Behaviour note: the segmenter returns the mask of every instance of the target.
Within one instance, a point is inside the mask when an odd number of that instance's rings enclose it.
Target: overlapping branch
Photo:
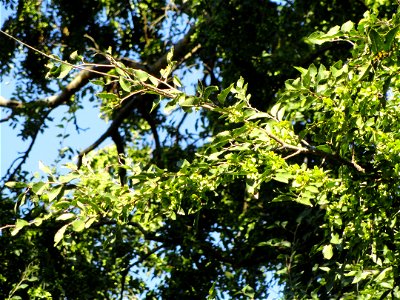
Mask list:
[[[289,144],[282,140],[278,137],[270,132],[265,131],[268,136],[275,141],[280,144],[282,149],[296,151],[284,158],[286,159],[295,156],[301,153],[321,157],[333,161],[339,162],[340,164],[348,166],[358,171],[358,172],[365,173],[365,169],[361,166],[352,158],[352,160],[347,160],[338,155],[319,150],[314,147],[310,145],[304,140],[301,142],[306,146],[297,146]]]
[[[38,99],[29,103],[44,107],[50,111],[61,105],[67,105],[73,95],[79,91],[90,82],[90,80],[104,76],[110,76],[107,72],[115,66],[109,62],[98,64],[84,64],[76,66],[70,66],[81,71],[64,88],[60,93],[43,99]],[[132,109],[135,102],[135,97],[131,97],[128,101],[123,101],[111,124],[103,134],[92,144],[78,154],[78,167],[82,164],[82,157],[96,148],[106,139],[111,136],[115,132]],[[178,63],[182,63],[187,57],[192,55],[200,47],[191,42],[191,38],[196,28],[192,27],[181,40],[174,45],[174,58]],[[157,76],[162,68],[166,67],[168,63],[167,53],[159,58],[154,64],[148,65],[126,58],[119,59],[128,67],[135,69],[140,69]],[[25,107],[28,103],[11,99],[6,99],[0,96],[0,107],[11,109],[13,113],[18,114],[17,110]],[[11,174],[13,176],[15,175],[27,158],[35,140],[34,137],[29,147],[25,152],[22,162],[18,166]],[[38,52],[41,52],[18,40],[21,44]],[[8,176],[2,179],[8,181],[13,177]],[[17,40],[4,32],[1,33]],[[54,58],[42,53],[52,59]],[[10,170],[6,173],[10,175]],[[161,89],[158,92],[163,93]]]

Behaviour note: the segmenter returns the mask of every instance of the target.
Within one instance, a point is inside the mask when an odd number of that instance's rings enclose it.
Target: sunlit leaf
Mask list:
[[[51,174],[52,173],[50,168],[48,166],[44,165],[42,161],[39,161],[39,169],[43,171],[43,172],[47,174]]]
[[[142,70],[138,69],[133,71],[135,76],[139,81],[144,82],[148,79],[150,75],[146,72]]]
[[[333,246],[330,244],[324,246],[322,252],[325,259],[330,260],[333,256]]]
[[[71,70],[72,68],[72,66],[65,64],[61,64],[60,69],[60,74],[59,72],[58,78],[63,78],[67,76]]]
[[[63,239],[65,232],[67,228],[70,224],[65,224],[67,225],[62,226],[56,233],[54,237],[54,246],[55,246]]]
[[[67,220],[75,217],[77,216],[73,213],[65,213],[61,215],[56,218],[56,220]]]

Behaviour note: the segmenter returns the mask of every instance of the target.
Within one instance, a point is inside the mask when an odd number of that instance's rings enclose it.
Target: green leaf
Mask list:
[[[392,46],[393,41],[399,29],[399,26],[397,26],[393,28],[386,34],[384,39],[385,39],[383,47],[383,50],[387,51],[391,51],[390,50]]]
[[[82,57],[78,55],[78,51],[77,50],[75,51],[70,54],[70,58],[73,60],[76,60],[81,58]]]
[[[64,183],[71,182],[71,181],[79,178],[79,174],[74,172],[70,172],[72,173],[69,173],[65,175],[59,177],[59,181],[60,183]]]
[[[215,152],[211,154],[208,156],[208,160],[209,160],[213,161],[218,160],[219,155],[220,155],[225,152],[224,149],[223,151]]]
[[[309,73],[311,78],[314,78],[317,74],[318,72],[317,67],[313,64],[311,64],[308,69],[307,73]]]
[[[302,194],[295,198],[294,199],[296,202],[307,206],[313,206],[310,200],[310,196],[307,192],[303,192]]]
[[[28,287],[28,284],[22,283],[24,284],[20,284],[18,287],[18,290],[20,290],[24,289]]]
[[[270,112],[273,117],[277,118],[277,114],[281,104],[279,103],[275,104],[271,109]]]
[[[337,25],[333,27],[324,35],[326,36],[330,36],[328,37],[334,36],[338,34],[340,30],[340,26],[338,25]]]
[[[376,54],[383,49],[384,44],[382,38],[378,32],[373,29],[371,29],[369,33],[369,37],[371,42],[371,49],[374,54]]]
[[[328,267],[319,267],[319,269],[324,270],[322,271],[328,272],[332,269]]]
[[[121,62],[117,62],[116,65],[115,72],[116,70],[117,74],[123,77],[127,76],[127,69],[125,65]]]
[[[341,26],[341,31],[345,33],[349,32],[353,29],[354,25],[355,24],[351,21],[348,21]]]
[[[67,225],[62,226],[56,233],[54,237],[54,246],[55,246],[63,239],[65,232],[67,228],[70,224],[65,224]]]
[[[72,67],[71,65],[63,64],[61,64],[60,68],[60,72],[58,76],[58,78],[63,78],[68,75],[69,72],[71,71]]]
[[[326,70],[325,66],[322,63],[319,67],[317,76],[316,80],[318,84],[319,82],[328,78],[329,78],[330,72]]]
[[[17,219],[17,221],[16,221],[14,229],[11,231],[11,235],[14,236],[23,228],[25,228],[23,227],[30,225],[28,224],[30,223],[25,220],[21,219]]]
[[[294,178],[293,177],[292,174],[291,174],[288,172],[277,172],[273,178],[275,180],[279,182],[286,183],[288,183],[290,179]]]
[[[156,87],[158,86],[159,82],[159,80],[155,77],[150,75],[149,78],[150,82]]]
[[[333,246],[330,244],[324,246],[322,252],[325,259],[330,260],[333,256]]]
[[[96,218],[94,217],[90,218],[85,224],[85,228],[89,228],[96,220]]]
[[[105,85],[104,81],[100,79],[94,79],[89,81],[91,82],[91,83],[96,85],[103,86]]]
[[[255,293],[253,288],[248,285],[246,285],[241,291],[241,293],[245,296],[246,296],[251,299],[254,299]]]
[[[335,233],[332,233],[330,243],[333,244],[338,244],[340,243],[340,239],[339,234]]]
[[[282,121],[285,113],[285,107],[282,107],[277,113],[277,119],[278,121]]]
[[[317,31],[308,36],[305,40],[307,42],[311,44],[321,45],[327,41],[329,41],[325,38],[322,37],[325,35],[323,32]]]
[[[59,185],[61,186],[57,186],[57,187],[52,189],[47,192],[47,195],[49,199],[49,201],[53,201],[55,199],[60,195],[63,190],[63,186]]]
[[[41,160],[40,162],[39,160],[39,169],[43,171],[45,173],[51,175],[52,173],[49,167],[44,165]]]
[[[58,220],[62,221],[70,219],[75,217],[76,215],[73,213],[65,213],[61,215],[56,218],[56,220]]]
[[[97,96],[102,99],[107,100],[115,100],[119,98],[116,94],[112,93],[102,92],[100,93],[98,93]]]
[[[169,65],[172,61],[174,49],[174,47],[171,47],[171,48],[167,55],[167,62]]]
[[[214,282],[209,290],[209,295],[207,297],[207,299],[213,300],[211,299],[216,299],[217,294],[215,289],[216,285],[216,282]]]
[[[316,149],[320,151],[322,151],[326,153],[332,153],[332,150],[330,146],[328,145],[318,145],[320,146],[316,146]]]
[[[358,80],[360,81],[366,78],[368,75],[372,67],[371,61],[368,61],[366,64],[359,66]]]
[[[262,118],[266,118],[271,119],[271,114],[262,112],[257,112],[251,115],[251,116],[246,119],[249,120],[250,120]]]
[[[180,87],[182,86],[182,84],[179,78],[175,75],[173,78],[173,82],[175,86]]]
[[[119,83],[121,87],[124,91],[129,93],[131,90],[131,84],[128,80],[121,76],[119,78]]]
[[[317,187],[313,186],[306,186],[305,189],[311,193],[313,194],[317,194],[319,193],[319,189]]]
[[[142,70],[138,69],[136,69],[135,71],[134,69],[134,73],[135,79],[136,77],[139,81],[144,82],[148,79],[150,75],[146,72]]]
[[[85,227],[85,222],[83,220],[79,219],[75,220],[72,223],[73,230],[76,232],[78,232],[82,231]]]
[[[161,97],[153,101],[152,108],[151,107],[150,113],[151,113],[158,107],[160,102],[162,101]]]
[[[10,188],[22,188],[26,187],[26,184],[21,182],[20,182],[9,181],[5,183],[5,187],[6,186]]]
[[[169,101],[164,108],[164,113],[167,114],[174,110],[177,106],[176,102],[174,101]]]
[[[334,77],[336,78],[341,76],[344,72],[346,70],[344,70],[342,61],[339,61],[330,67],[330,70],[333,76]]]
[[[160,71],[160,73],[162,77],[162,78],[166,79],[170,74],[172,70],[172,66],[168,65],[168,66]]]
[[[244,78],[242,77],[240,77],[237,82],[236,85],[236,86],[239,90],[243,88],[244,86]]]
[[[222,90],[220,94],[217,97],[217,101],[218,99],[219,103],[223,105],[225,102],[226,98],[230,92],[233,87],[233,84],[230,85],[230,86]]]
[[[194,97],[184,97],[179,100],[179,105],[182,107],[191,107],[195,106],[198,102],[198,98]]]
[[[371,272],[369,271],[359,271],[359,273],[358,271],[353,279],[352,284],[355,284],[365,279],[369,276],[371,276]]]
[[[210,95],[214,92],[218,91],[220,89],[216,86],[209,86],[204,90],[203,97],[204,99],[208,99]]]
[[[37,182],[32,185],[32,190],[35,194],[40,195],[42,194],[48,185],[47,183],[43,182]]]

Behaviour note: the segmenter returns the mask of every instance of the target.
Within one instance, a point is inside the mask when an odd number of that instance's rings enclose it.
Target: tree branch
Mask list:
[[[109,137],[111,137],[112,133],[116,130],[118,129],[124,119],[130,112],[134,105],[135,99],[136,98],[132,98],[125,102],[126,103],[119,111],[116,115],[110,126],[108,128],[95,142],[85,149],[79,153],[78,158],[77,167],[80,168],[82,164],[83,155],[84,156],[86,155],[96,148]]]
[[[127,115],[127,114],[134,106],[135,99],[127,97],[127,101],[122,101],[122,107],[116,115],[111,125],[94,143],[79,153],[78,158],[77,167],[81,168],[83,156],[86,155],[96,148],[105,140],[110,137],[114,130],[120,126],[123,120]],[[195,28],[193,26],[188,32],[174,47],[174,58],[179,61],[189,53],[192,48],[197,52],[198,47],[193,48],[190,42],[191,36],[194,32]],[[144,65],[140,65],[140,69],[144,69],[151,74],[155,75],[159,73],[161,69],[167,66],[167,57],[168,53],[166,53],[153,64],[149,66]],[[159,140],[158,133],[150,121],[149,123],[149,118],[145,118],[151,127],[152,133],[155,139],[156,145],[156,149],[160,149],[161,146]],[[130,59],[123,59],[123,63],[131,67],[138,67],[137,63],[129,60]],[[149,85],[143,84],[145,88],[157,89],[157,92],[163,93],[163,91]],[[165,92],[162,94],[166,97],[174,97],[171,93]],[[144,118],[145,114],[143,114]]]
[[[319,150],[307,144],[305,145],[308,147],[295,146],[287,143],[282,140],[273,134],[265,130],[264,130],[269,137],[277,142],[285,149],[293,150],[296,152],[291,155],[287,156],[286,159],[292,157],[301,153],[309,154],[324,158],[333,161],[337,161],[343,164],[353,168],[357,170],[358,172],[365,173],[365,169],[359,165],[353,159],[350,161],[343,158],[341,156]]]
[[[195,31],[196,27],[192,26],[181,40],[174,45],[174,54],[173,58],[181,63],[183,58],[184,58],[188,55],[191,55],[199,49],[199,45],[193,46],[191,44],[191,38]],[[157,74],[162,68],[166,67],[168,63],[167,58],[168,52],[161,57],[153,64],[149,68],[149,72],[153,74]]]
[[[79,66],[75,66],[71,64],[52,57],[16,39],[4,32],[1,32],[20,43],[26,47],[47,57],[81,70],[63,90],[59,94],[29,102],[29,104],[34,103],[39,106],[43,106],[49,108],[48,114],[55,108],[61,105],[68,103],[73,95],[83,88],[92,79],[104,76],[110,76],[106,72],[115,67],[107,61],[101,64],[84,64]],[[108,129],[91,145],[78,154],[78,169],[82,164],[83,156],[89,153],[100,145],[106,139],[112,135],[119,127],[129,112],[133,109],[135,101],[133,97],[122,103],[122,107],[118,112]],[[181,40],[174,45],[174,59],[181,62],[187,55],[191,55],[200,47],[191,45],[191,37],[195,30],[194,25]],[[127,66],[136,69],[141,69],[157,76],[162,68],[167,67],[167,53],[166,53],[156,61],[153,65],[149,66],[139,63],[128,58],[119,59]],[[23,156],[16,159],[13,164],[19,159],[22,159],[15,170],[11,172],[11,167],[4,178],[13,178],[20,168],[25,162],[34,143],[39,130],[39,128],[32,138],[32,142]],[[0,95],[0,107],[11,109],[15,112],[15,109],[23,109],[27,103],[20,101],[6,99]],[[152,127],[152,131],[156,139],[156,146],[160,146],[158,142],[157,133]],[[171,96],[167,92],[165,96]]]
[[[121,300],[124,299],[123,294],[123,293],[125,289],[126,282],[126,278],[131,268],[135,266],[140,264],[146,260],[152,255],[164,247],[164,246],[160,245],[162,246],[158,246],[151,250],[150,252],[143,256],[139,259],[127,266],[123,272],[121,280],[121,287],[120,298]]]
[[[14,177],[26,161],[28,157],[30,152],[33,147],[41,128],[44,124],[44,122],[39,126],[38,126],[31,137],[32,138],[31,142],[26,150],[23,155],[17,158],[12,162],[5,175],[2,177],[0,182],[7,182],[13,180]],[[48,115],[50,114],[51,110],[49,110],[43,117],[44,120],[46,120]],[[21,160],[19,164],[15,167],[13,171],[12,172],[13,165],[19,160]],[[0,189],[0,193],[4,190],[5,186],[4,184]]]

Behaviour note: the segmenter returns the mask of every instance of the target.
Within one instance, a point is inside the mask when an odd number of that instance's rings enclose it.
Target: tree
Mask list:
[[[66,2],[56,1],[47,7],[37,2],[19,3],[16,12],[5,24],[2,60],[10,63],[19,42],[35,51],[18,58],[21,63],[15,74],[21,78],[14,99],[0,98],[0,105],[12,112],[3,122],[23,124],[20,138],[31,139],[31,145],[17,166],[8,170],[2,192],[2,236],[0,290],[5,297],[56,298],[120,298],[135,295],[151,298],[266,298],[271,283],[267,277],[272,271],[283,286],[286,298],[399,298],[397,201],[398,161],[398,63],[397,58],[399,14],[389,15],[392,7],[372,3],[360,21],[360,2],[328,3],[315,2],[300,27],[298,21],[307,7],[305,2],[257,5],[259,1],[184,1],[180,2],[142,1],[128,5],[110,1],[96,3],[84,1],[79,9]],[[92,95],[110,125],[104,134],[82,151],[69,150],[68,173],[41,164],[42,176],[28,179],[22,167],[38,133],[48,126],[50,112],[63,104],[68,106],[71,120],[81,106],[83,93]],[[180,126],[170,125],[164,111],[184,110],[184,117],[194,110],[202,110],[204,121],[198,144],[192,134],[180,132]],[[185,94],[179,76],[192,65],[202,68],[204,75],[195,95]],[[116,146],[95,150],[109,136]],[[54,91],[54,81],[65,87],[53,96],[41,98]],[[301,76],[291,80],[294,65]],[[162,130],[168,133],[165,142],[159,137]],[[157,281],[152,282],[142,275],[147,272]],[[9,64],[3,63],[3,72],[9,71]],[[82,42],[84,32],[91,36]]]

